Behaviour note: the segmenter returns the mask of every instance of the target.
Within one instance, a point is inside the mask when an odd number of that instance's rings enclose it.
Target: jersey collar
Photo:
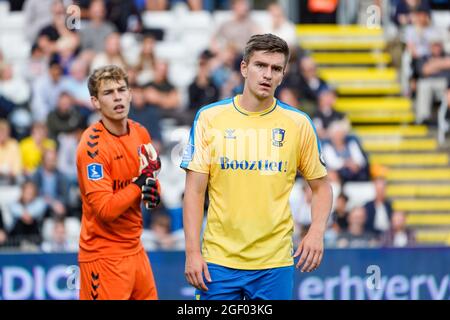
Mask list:
[[[233,105],[236,110],[240,113],[246,116],[255,117],[263,116],[268,114],[272,112],[276,108],[277,104],[277,99],[273,98],[273,102],[272,102],[271,106],[270,106],[264,110],[260,111],[252,112],[245,110],[239,103],[240,100],[242,95],[236,95],[233,99]]]

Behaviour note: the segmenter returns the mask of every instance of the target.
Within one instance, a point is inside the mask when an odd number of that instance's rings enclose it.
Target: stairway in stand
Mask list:
[[[435,132],[426,126],[416,125],[412,101],[402,95],[397,69],[390,67],[391,57],[386,51],[386,44],[382,29],[371,29],[355,25],[346,26],[328,25],[297,25],[297,32],[302,48],[308,50],[318,65],[320,76],[335,87],[338,93],[336,109],[346,113],[351,121],[354,132],[360,138],[372,164],[379,164],[388,168],[387,177],[388,183],[387,194],[393,201],[394,209],[408,211],[408,224],[416,230],[418,243],[424,245],[445,244],[450,245],[450,170],[448,150],[440,149]]]

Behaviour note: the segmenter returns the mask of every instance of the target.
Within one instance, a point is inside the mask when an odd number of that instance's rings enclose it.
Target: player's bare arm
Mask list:
[[[207,291],[208,289],[203,280],[203,273],[209,282],[211,281],[207,265],[201,254],[200,241],[200,235],[203,217],[205,194],[209,175],[188,170],[186,172],[186,182],[184,200],[183,220],[186,243],[186,254],[185,275],[188,282],[197,289]]]
[[[331,210],[332,202],[332,189],[327,177],[327,176],[321,178],[307,181],[312,191],[312,210],[311,214],[312,222],[308,232],[300,244],[293,257],[301,256],[296,266],[298,268],[302,267],[301,272],[311,272],[318,268],[322,260],[324,247],[323,242],[324,235],[327,225],[327,221]]]

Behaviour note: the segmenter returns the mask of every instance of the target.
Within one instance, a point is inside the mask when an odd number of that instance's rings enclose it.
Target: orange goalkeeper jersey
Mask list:
[[[144,127],[134,121],[128,120],[128,134],[117,136],[109,132],[100,121],[90,126],[83,134],[77,150],[77,167],[82,203],[82,222],[80,238],[80,248],[78,258],[80,262],[92,261],[101,258],[107,258],[127,256],[135,254],[143,248],[140,239],[143,227],[142,215],[140,207],[141,197],[141,192],[138,186],[130,181],[139,174],[139,164],[138,147],[142,144],[151,142],[148,132]]]

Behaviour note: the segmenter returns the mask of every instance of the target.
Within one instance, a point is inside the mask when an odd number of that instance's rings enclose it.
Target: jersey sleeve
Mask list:
[[[209,173],[210,169],[211,157],[210,148],[208,138],[207,122],[204,113],[198,113],[192,127],[190,132],[189,141],[183,154],[182,161],[180,167],[184,169],[190,170],[201,173]]]
[[[111,176],[111,168],[105,155],[100,152],[94,156],[88,153],[89,149],[81,147],[78,151],[77,156],[77,166],[80,184],[84,193],[84,198],[94,214],[103,221],[114,221],[130,207],[138,201],[141,195],[141,191],[138,186],[132,183],[115,193],[113,191],[113,180]]]
[[[312,121],[308,118],[302,126],[300,134],[300,147],[299,164],[298,169],[306,180],[311,180],[323,177],[327,174],[325,163],[322,156],[321,152],[321,148],[320,141],[318,137]]]

